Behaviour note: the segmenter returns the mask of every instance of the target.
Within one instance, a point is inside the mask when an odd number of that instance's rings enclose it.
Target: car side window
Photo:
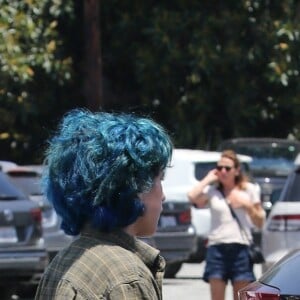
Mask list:
[[[287,188],[285,198],[284,196],[283,201],[296,202],[300,202],[300,197],[299,199],[300,191],[300,168],[294,172],[293,175],[288,178],[290,181]]]
[[[216,167],[216,162],[197,162],[199,163],[195,163],[195,177],[197,180],[201,180],[206,176],[208,172]]]

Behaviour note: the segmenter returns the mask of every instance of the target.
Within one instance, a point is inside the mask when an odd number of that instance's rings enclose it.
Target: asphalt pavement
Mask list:
[[[210,300],[210,296],[209,285],[202,280],[203,269],[205,263],[185,263],[177,274],[175,279],[164,279],[163,288],[163,299],[166,300],[205,300]],[[232,300],[232,289],[230,283],[226,290],[226,300]],[[255,265],[254,271],[257,278],[259,278],[261,274],[261,265]]]
[[[177,274],[175,279],[164,279],[163,284],[163,300],[210,300],[210,296],[209,285],[202,280],[203,269],[206,263],[185,263]],[[226,300],[232,300],[232,290],[229,284],[226,291]],[[261,274],[261,266],[256,264],[254,270],[257,278],[259,278]],[[21,298],[16,295],[12,297],[12,300],[33,300],[33,298]]]

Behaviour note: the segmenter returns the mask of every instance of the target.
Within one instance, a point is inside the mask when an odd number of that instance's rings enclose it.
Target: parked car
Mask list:
[[[176,274],[180,269],[183,263],[188,260],[192,252],[194,252],[196,248],[196,233],[191,221],[191,207],[187,202],[179,201],[175,201],[167,196],[163,204],[163,210],[160,217],[157,230],[153,236],[148,238],[143,238],[143,240],[160,250],[161,254],[166,260],[165,278],[174,278]]]
[[[262,250],[265,258],[265,262],[262,266],[262,271],[265,271],[280,259],[289,251],[300,246],[300,163],[293,171],[291,171],[279,196],[279,199],[275,203],[266,221],[266,223],[262,231]],[[273,192],[277,194],[277,191]]]
[[[5,174],[6,170],[7,170],[11,168],[13,168],[17,166],[17,164],[11,161],[0,160],[0,171],[4,172]]]
[[[253,137],[251,138],[238,138],[226,140],[221,143],[218,148],[219,151],[226,149],[231,149],[237,152],[237,153],[251,156],[253,159],[250,165],[251,172],[256,182],[261,186],[262,204],[267,214],[268,215],[272,207],[272,202],[269,200],[273,190],[282,188],[288,175],[295,165],[295,161],[300,151],[300,142],[298,141],[286,139],[270,138]]]
[[[191,211],[190,207],[186,202],[182,203],[178,202],[174,203],[172,200],[167,198],[163,205],[163,210],[160,217],[157,231],[152,237],[142,239],[146,242],[159,249],[165,258],[167,263],[165,277],[171,278],[175,276],[182,264],[187,260],[195,245],[195,231],[191,223]],[[28,194],[31,200],[39,204],[42,209],[43,215],[43,222],[45,245],[48,252],[50,260],[55,256],[57,252],[69,244],[74,238],[64,233],[60,227],[61,223],[61,219],[56,213],[52,206],[42,193],[40,183],[42,171],[42,166],[38,165],[32,165],[28,166],[14,166],[5,170],[12,182]]]
[[[294,249],[285,256],[271,268],[266,272],[256,281],[250,284],[243,289],[239,290],[238,294],[239,300],[272,300],[295,299],[300,299],[300,284],[299,286],[300,270],[299,266],[300,264],[300,249]]]
[[[22,166],[14,165],[16,166],[7,167],[6,172],[11,182],[19,188],[35,203],[41,208],[42,212],[42,218],[43,234],[46,248],[49,256],[50,262],[54,256],[64,247],[71,243],[74,237],[65,234],[60,227],[61,223],[61,219],[56,213],[53,207],[42,193],[41,188],[40,182],[42,169],[42,166]]]
[[[172,201],[174,203],[178,202],[189,203],[187,196],[187,192],[196,184],[197,180],[201,180],[209,171],[215,167],[221,155],[221,152],[206,151],[202,150],[180,149],[175,149],[173,153],[173,159],[172,157],[171,167],[167,169],[163,183],[164,191],[167,199]],[[202,262],[205,258],[207,238],[210,228],[211,217],[209,208],[204,208],[198,209],[193,207],[191,208],[192,222],[196,230],[197,240],[197,245],[195,251],[192,252],[188,261],[197,262]],[[251,162],[251,158],[247,156],[239,155],[239,159],[241,160],[243,168],[245,172],[249,172],[249,163]],[[180,245],[179,242],[176,244]]]
[[[48,257],[44,245],[41,219],[42,221],[42,215],[40,207],[32,201],[16,187],[12,184],[6,175],[0,171],[0,277],[1,299],[9,299],[12,292],[31,287],[35,287],[38,282],[48,262]]]

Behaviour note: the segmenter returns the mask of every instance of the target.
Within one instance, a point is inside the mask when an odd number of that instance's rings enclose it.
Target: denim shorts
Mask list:
[[[229,244],[221,244],[209,246],[206,253],[206,263],[203,278],[204,281],[209,282],[209,279],[222,279],[227,283],[228,279],[232,282],[239,281],[247,281],[251,282],[255,280],[255,277],[253,271],[253,264],[250,260],[249,255],[247,250],[248,246],[236,243],[231,243]]]

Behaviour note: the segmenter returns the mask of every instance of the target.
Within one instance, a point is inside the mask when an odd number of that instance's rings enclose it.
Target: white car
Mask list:
[[[5,173],[8,170],[12,168],[17,167],[17,164],[11,161],[0,160],[0,170]]]
[[[290,173],[280,194],[278,199],[275,197],[273,206],[262,231],[262,250],[265,258],[265,262],[262,266],[262,272],[264,272],[283,257],[286,254],[291,250],[300,247],[300,165],[298,160],[298,166]],[[274,191],[274,196],[276,196],[277,191]]]
[[[175,149],[172,158],[171,167],[167,169],[164,182],[163,183],[164,190],[167,200],[171,199],[174,201],[188,201],[187,192],[195,185],[197,181],[202,179],[211,169],[215,168],[216,164],[221,156],[221,152],[186,149]],[[197,250],[191,255],[190,259],[191,261],[200,262],[204,260],[205,256],[207,238],[210,228],[211,217],[209,208],[203,208],[199,209],[192,207],[192,223],[196,229],[197,239]],[[244,169],[247,173],[249,170],[249,164],[251,161],[251,157],[243,155],[238,155]]]

